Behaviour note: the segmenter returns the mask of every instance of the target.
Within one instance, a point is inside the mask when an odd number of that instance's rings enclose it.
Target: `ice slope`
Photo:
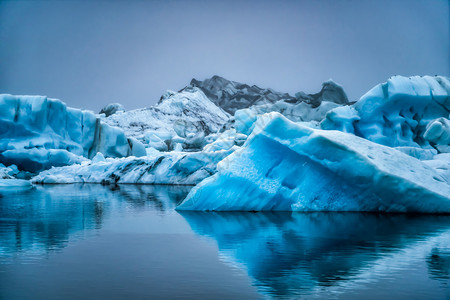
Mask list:
[[[329,112],[320,126],[324,129],[334,129],[355,134],[376,143],[393,147],[410,147],[430,149],[434,146],[439,152],[449,152],[449,125],[448,121],[450,110],[450,78],[439,76],[416,76],[410,77],[394,76],[384,83],[377,85],[363,96],[353,106],[339,107]]]
[[[324,101],[340,104],[349,104],[348,99],[342,87],[330,80],[324,83],[320,92],[315,94],[308,94],[301,92],[297,93],[294,97],[286,93],[277,92],[271,89],[262,89],[255,85],[251,86],[239,82],[231,81],[216,75],[211,78],[200,81],[192,79],[190,86],[200,88],[211,101],[232,115],[238,110],[248,108],[255,105],[264,105],[273,104],[282,101],[287,103],[296,104],[304,102],[315,107],[319,106]]]
[[[20,170],[35,172],[55,166],[67,165],[81,162],[92,157],[99,151],[109,157],[123,157],[131,155],[139,156],[145,154],[143,146],[136,139],[128,139],[121,129],[104,124],[92,112],[69,108],[60,100],[48,98],[44,96],[14,96],[5,94],[0,96],[0,163],[7,165],[16,164]]]
[[[230,154],[232,150],[226,151],[218,151],[209,153],[195,152],[184,153],[180,152],[160,153],[152,156],[140,157],[132,157],[117,159],[108,158],[106,159],[100,154],[96,156],[90,161],[77,165],[53,168],[42,172],[31,180],[35,183],[99,183],[108,184],[123,183],[148,184],[195,185],[205,178],[210,176],[215,173],[217,163]]]
[[[134,137],[146,145],[146,147],[152,147],[160,151],[181,150],[199,150],[206,144],[205,137],[211,133],[217,132],[228,119],[229,115],[210,101],[199,88],[188,87],[178,92],[169,91],[164,94],[157,105],[147,108],[115,113],[104,119],[105,123],[124,129],[127,135]]]
[[[254,131],[241,149],[236,151],[218,164],[218,173],[195,186],[181,205],[176,209],[183,210],[250,211],[284,210],[289,211],[361,211],[388,212],[450,213],[450,183],[434,169],[421,161],[394,149],[374,143],[347,133],[313,129],[294,123],[277,113],[270,113],[260,120],[265,125],[257,125],[258,130]]]

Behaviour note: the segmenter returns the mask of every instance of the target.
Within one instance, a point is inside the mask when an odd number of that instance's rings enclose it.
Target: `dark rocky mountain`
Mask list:
[[[321,92],[314,94],[308,94],[300,92],[293,96],[286,93],[277,92],[272,89],[264,89],[254,85],[250,86],[246,84],[228,80],[222,77],[216,75],[211,78],[200,81],[193,78],[190,84],[191,86],[200,88],[211,101],[227,112],[233,115],[236,110],[248,108],[254,105],[268,104],[277,102],[281,100],[293,104],[305,102],[315,107],[319,106],[322,101],[328,101],[340,104],[350,104],[344,90],[341,86],[330,80],[324,83]]]

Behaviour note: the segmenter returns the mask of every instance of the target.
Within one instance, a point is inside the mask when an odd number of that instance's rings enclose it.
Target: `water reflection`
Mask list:
[[[246,272],[254,285],[265,295],[287,298],[310,297],[355,299],[371,295],[375,298],[417,297],[429,299],[450,297],[450,216],[436,216],[379,215],[351,213],[217,213],[183,212],[179,215],[174,209],[189,191],[190,187],[120,185],[115,187],[96,185],[55,185],[36,188],[19,194],[3,194],[0,198],[0,277],[3,293],[15,295],[18,286],[25,282],[32,289],[70,275],[65,284],[69,284],[73,280],[73,292],[79,289],[78,282],[85,280],[85,290],[88,294],[94,289],[101,289],[108,297],[116,292],[110,286],[120,286],[126,291],[132,284],[137,284],[135,292],[146,297],[158,290],[161,295],[189,295],[199,290],[204,299],[220,290],[223,296],[240,295],[232,276],[233,272],[239,274],[236,280],[247,288],[251,284],[239,277]],[[220,258],[226,265],[217,260],[215,247],[204,241],[205,237],[218,245]],[[26,276],[43,277],[43,282],[32,281]],[[420,288],[423,293],[418,295],[410,286]],[[47,289],[43,288],[40,292],[46,295]],[[149,282],[153,282],[153,287],[149,290]]]
[[[76,239],[88,234],[95,234],[95,230],[100,229],[106,217],[114,212],[126,210],[133,210],[140,211],[143,207],[148,207],[162,214],[174,208],[189,193],[190,187],[180,187],[137,185],[103,186],[99,185],[55,185],[42,187],[38,186],[34,189],[19,194],[5,193],[0,195],[0,256],[1,262],[19,255],[23,258],[28,254],[30,259],[44,255],[51,251],[57,250],[65,247],[69,240]]]
[[[450,248],[443,249],[441,248],[433,248],[430,254],[427,258],[428,269],[431,277],[443,281],[448,281],[450,278]]]
[[[392,273],[405,271],[411,262],[427,260],[429,272],[434,279],[447,280],[450,268],[450,252],[440,252],[450,246],[450,216],[431,216],[383,215],[348,213],[217,213],[181,212],[183,216],[197,234],[209,237],[217,241],[220,254],[224,260],[248,272],[262,292],[278,296],[316,295],[320,289],[330,290],[337,286],[344,286],[349,283],[365,282],[385,276],[393,276]]]

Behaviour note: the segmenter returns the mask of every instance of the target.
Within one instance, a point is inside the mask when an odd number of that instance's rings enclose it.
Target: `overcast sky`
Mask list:
[[[178,90],[189,84],[191,78],[204,79],[215,74],[234,80],[293,94],[300,90],[310,93],[319,91],[322,82],[330,78],[343,85],[351,100],[355,100],[376,84],[385,81],[391,75],[439,74],[449,76],[450,69],[449,22],[449,0],[315,1],[97,1],[2,1],[0,3],[0,93],[25,94],[39,94],[63,100],[70,106],[98,110],[107,103],[120,102],[128,109],[145,107],[156,103],[166,89]]]

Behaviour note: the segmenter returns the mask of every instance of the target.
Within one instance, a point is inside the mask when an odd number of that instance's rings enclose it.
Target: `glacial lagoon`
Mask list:
[[[191,187],[182,186],[132,185],[109,186],[76,184],[36,186],[32,190],[20,192],[7,192],[0,194],[0,299],[38,298],[43,299],[81,299],[85,298],[110,299],[120,298],[143,299],[191,298],[196,299],[258,299],[265,298],[296,299],[300,298],[355,299],[404,298],[445,299],[450,297],[450,216],[347,213],[236,212],[224,213],[200,212],[176,212],[175,208],[186,196]]]

